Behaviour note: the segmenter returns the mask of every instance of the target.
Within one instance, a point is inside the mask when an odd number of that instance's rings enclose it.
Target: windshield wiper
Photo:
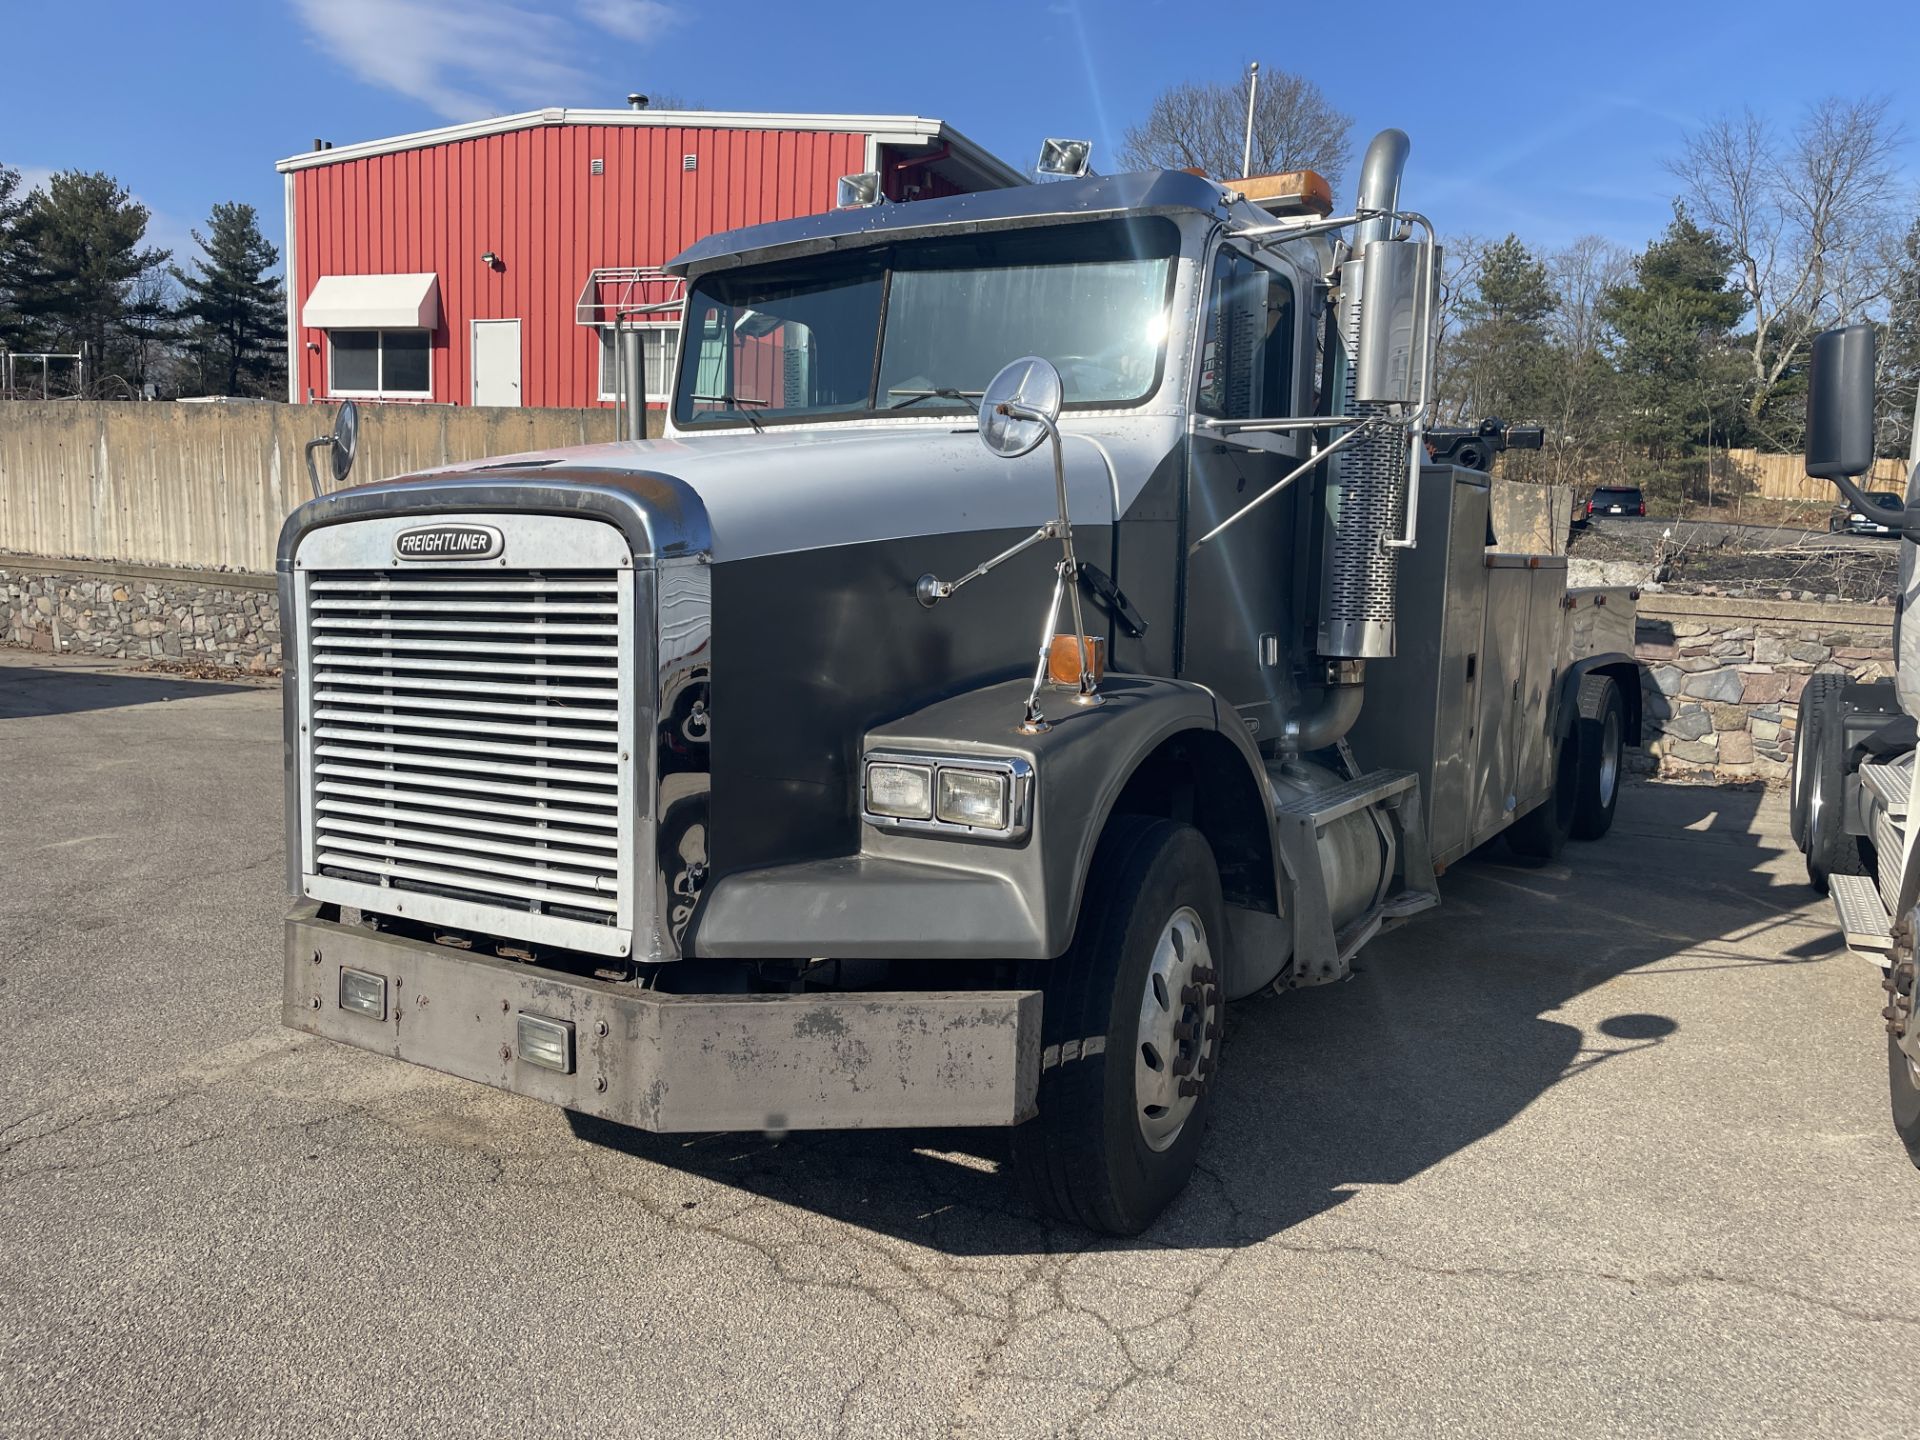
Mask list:
[[[982,397],[984,391],[964,391],[948,387],[914,390],[896,387],[888,390],[889,395],[903,395],[902,399],[890,403],[889,409],[903,408],[929,398],[942,398],[964,402]]]
[[[731,394],[704,394],[694,393],[689,398],[694,401],[726,404],[736,413],[746,420],[757,432],[764,433],[764,426],[761,420],[745,407],[749,405],[764,405],[768,402],[748,397],[741,397]]]

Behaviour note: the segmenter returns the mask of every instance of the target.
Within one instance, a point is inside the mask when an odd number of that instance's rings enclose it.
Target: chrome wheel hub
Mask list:
[[[1149,1148],[1162,1152],[1177,1140],[1210,1082],[1215,1067],[1221,1031],[1222,997],[1207,935],[1198,913],[1183,906],[1168,919],[1156,944],[1141,1001],[1135,1052],[1135,1116]]]

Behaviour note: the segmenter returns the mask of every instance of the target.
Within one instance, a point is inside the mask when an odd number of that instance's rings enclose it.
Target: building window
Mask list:
[[[663,404],[670,400],[679,333],[674,325],[626,326],[626,331],[638,333],[645,380],[645,401]],[[621,398],[618,392],[620,371],[615,349],[617,331],[610,326],[599,329],[599,400],[616,401]]]
[[[335,330],[328,332],[330,359],[329,392],[336,396],[428,398],[431,394],[431,332],[421,329]]]

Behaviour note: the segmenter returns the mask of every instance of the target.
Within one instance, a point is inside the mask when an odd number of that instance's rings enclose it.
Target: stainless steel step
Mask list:
[[[1317,826],[1325,826],[1333,821],[1397,795],[1416,784],[1418,777],[1414,771],[1380,769],[1329,789],[1308,794],[1278,807],[1277,815],[1312,819]]]
[[[1898,820],[1906,817],[1911,789],[1912,777],[1910,768],[1896,764],[1869,761],[1860,765],[1859,774],[1862,783],[1877,796],[1888,813]]]
[[[1851,875],[1830,876],[1830,894],[1846,944],[1851,950],[1877,956],[1889,953],[1892,947],[1891,923],[1875,882],[1871,877]]]

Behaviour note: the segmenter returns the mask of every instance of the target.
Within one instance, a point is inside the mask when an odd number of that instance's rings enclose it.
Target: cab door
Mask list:
[[[1208,279],[1190,433],[1185,533],[1187,547],[1280,482],[1295,468],[1307,442],[1301,432],[1219,432],[1203,422],[1292,418],[1301,412],[1302,384],[1312,368],[1302,362],[1303,323],[1296,279],[1290,269],[1227,243],[1215,252]],[[1178,674],[1213,689],[1238,712],[1256,741],[1272,739],[1297,690],[1291,667],[1297,639],[1292,599],[1298,496],[1277,496],[1187,557]]]

